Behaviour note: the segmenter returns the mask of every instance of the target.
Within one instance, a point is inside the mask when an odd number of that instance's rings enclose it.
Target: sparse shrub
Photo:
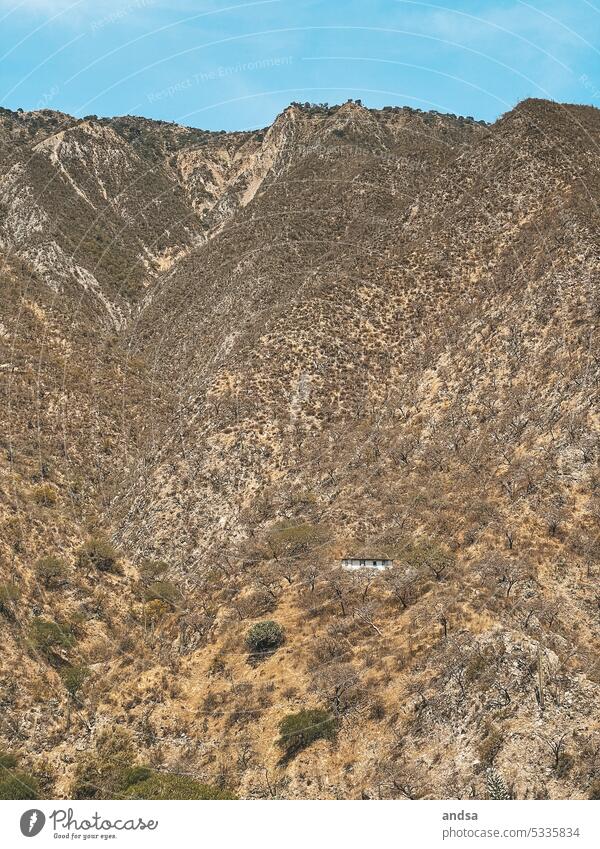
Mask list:
[[[501,734],[495,726],[489,725],[486,729],[486,734],[478,747],[478,754],[481,762],[486,765],[492,765],[502,745],[503,739]]]
[[[9,753],[0,751],[0,770],[6,770],[13,769],[17,764],[17,757]]]
[[[21,522],[17,516],[12,516],[4,522],[2,529],[2,537],[12,548],[16,552],[20,552],[24,551],[23,532]]]
[[[569,753],[563,752],[560,757],[556,769],[557,776],[561,778],[565,778],[573,767],[574,761],[573,757]]]
[[[221,656],[217,656],[212,660],[208,670],[208,674],[213,677],[218,677],[222,676],[225,672],[226,668],[225,662]]]
[[[145,593],[146,601],[152,601],[159,600],[173,607],[177,607],[181,600],[181,593],[176,585],[168,581],[154,581],[146,588]]]
[[[127,798],[134,799],[179,800],[229,800],[237,798],[229,790],[201,783],[185,775],[179,775],[168,773],[155,773],[143,781],[139,781],[129,788],[125,794]]]
[[[135,766],[130,769],[123,772],[123,780],[126,787],[130,788],[136,784],[146,780],[152,776],[152,771],[149,767],[143,766]]]
[[[33,646],[44,655],[47,659],[51,659],[55,653],[62,649],[68,649],[73,645],[74,639],[68,628],[62,627],[55,622],[41,618],[35,618],[30,627],[30,639]]]
[[[143,583],[148,585],[159,580],[162,575],[168,570],[168,564],[163,561],[148,560],[143,562],[139,567],[140,578]]]
[[[145,604],[143,608],[144,615],[147,621],[151,624],[155,624],[171,613],[172,613],[172,606],[159,599],[153,599],[153,600]]]
[[[283,749],[285,758],[289,758],[319,739],[334,740],[337,732],[337,724],[335,719],[329,712],[322,709],[310,709],[286,716],[280,723],[279,728],[280,737],[276,743]]]
[[[386,715],[386,709],[384,703],[381,701],[376,699],[370,706],[369,715],[370,718],[375,721],[380,721],[384,719]]]
[[[241,619],[253,619],[271,613],[277,605],[277,598],[264,587],[257,587],[248,592],[243,592],[240,597],[235,598],[234,605],[236,610]]]
[[[38,560],[35,566],[35,573],[38,580],[48,589],[58,588],[66,583],[67,576],[68,572],[64,562],[55,556],[49,555]]]
[[[277,558],[284,557],[296,557],[304,555],[314,548],[324,543],[327,538],[326,528],[308,523],[293,525],[282,523],[271,529],[266,538],[267,545],[272,555]]]
[[[66,690],[72,698],[75,698],[77,694],[83,685],[86,679],[89,675],[89,669],[84,666],[70,666],[60,672]]]
[[[16,770],[18,762],[17,757],[10,753],[0,751],[0,800],[12,800],[35,799],[40,798],[39,784],[34,777],[24,772]]]
[[[94,536],[87,541],[80,549],[78,555],[78,565],[82,568],[95,568],[103,572],[117,572],[118,568],[118,553],[112,543],[105,536]]]
[[[70,495],[73,500],[79,500],[84,490],[84,485],[82,479],[77,477],[70,482],[69,487]]]
[[[600,800],[600,779],[596,779],[591,785],[588,797],[591,800]]]
[[[39,505],[45,507],[52,507],[57,504],[58,498],[55,488],[49,484],[41,484],[34,488],[32,495],[34,502]]]
[[[261,653],[266,652],[273,652],[284,643],[284,632],[281,626],[274,621],[270,620],[255,624],[250,629],[246,637],[246,645],[251,652]]]
[[[20,590],[13,582],[7,582],[0,584],[0,614],[10,617],[13,615],[13,607],[18,602],[20,595]]]
[[[29,774],[17,771],[11,772],[4,772],[0,776],[0,800],[17,800],[36,799],[40,798],[40,793],[37,781],[34,777]]]
[[[104,729],[98,736],[95,752],[87,753],[77,765],[74,784],[71,790],[71,796],[75,799],[101,799],[122,798],[129,786],[127,782],[132,781],[132,764],[135,760],[135,752],[130,735],[122,728],[116,727]]]

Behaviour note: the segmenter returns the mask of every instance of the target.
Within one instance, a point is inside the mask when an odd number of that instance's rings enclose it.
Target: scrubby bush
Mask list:
[[[591,800],[600,800],[600,778],[599,780],[594,781],[590,788],[588,798]]]
[[[276,597],[265,587],[259,586],[243,592],[234,601],[236,611],[241,618],[252,619],[267,615],[273,611],[277,603]]]
[[[279,728],[280,737],[276,743],[283,749],[285,758],[291,757],[317,740],[322,739],[334,740],[337,732],[337,724],[335,718],[328,712],[322,709],[310,709],[286,716],[280,723]]]
[[[16,756],[6,752],[0,751],[0,771],[12,769],[17,766],[17,760]]]
[[[178,588],[172,583],[168,581],[153,581],[146,589],[144,594],[147,602],[159,600],[173,607],[177,607],[181,600],[181,594]]]
[[[58,588],[66,583],[67,575],[67,569],[63,561],[56,557],[49,555],[38,560],[35,566],[35,573],[38,580],[48,589]]]
[[[35,502],[37,504],[44,507],[51,507],[56,505],[58,498],[55,488],[48,484],[42,484],[34,488],[32,495]]]
[[[103,572],[117,572],[119,557],[117,551],[109,539],[101,535],[90,538],[80,549],[78,555],[78,565],[82,568],[95,568]]]
[[[36,799],[40,798],[40,793],[38,784],[35,778],[29,774],[17,771],[12,773],[3,771],[0,777],[0,800],[17,800]]]
[[[116,798],[145,799],[227,799],[234,798],[228,791],[202,784],[186,776],[167,773],[156,773],[147,766],[131,764],[135,759],[135,751],[131,737],[124,729],[117,727],[113,729],[107,729],[98,736],[95,753],[86,754],[76,768],[75,781],[70,794],[75,799],[107,799]]]
[[[35,618],[30,627],[30,639],[33,647],[39,651],[49,659],[57,652],[61,649],[69,649],[73,644],[74,638],[69,628],[65,626],[61,626],[55,622],[42,618]]]
[[[168,569],[168,564],[163,561],[146,560],[139,567],[140,580],[148,586],[162,577]]]
[[[275,557],[297,557],[306,553],[325,542],[328,536],[326,528],[308,523],[297,525],[282,523],[272,528],[267,535],[266,542],[271,554]]]
[[[0,800],[13,800],[36,799],[40,798],[40,794],[38,782],[34,777],[24,772],[15,769],[18,763],[18,758],[9,753],[4,752],[0,752]]]
[[[10,618],[13,614],[13,609],[20,596],[20,590],[13,582],[8,582],[0,584],[0,613]]]
[[[481,763],[491,766],[502,746],[503,740],[502,736],[498,728],[489,723],[484,726],[485,731],[485,735],[479,745],[477,750]]]
[[[76,766],[74,785],[70,791],[73,799],[103,799],[122,798],[132,779],[132,764],[135,760],[135,752],[131,737],[128,732],[118,727],[104,729],[98,736],[96,743],[96,751],[86,753]]]
[[[143,606],[143,613],[146,621],[151,624],[156,624],[167,616],[172,613],[172,606],[159,599],[154,599]]]
[[[89,669],[84,666],[70,666],[61,671],[61,677],[66,690],[72,698],[75,698],[89,674]]]
[[[229,800],[237,798],[229,790],[201,783],[187,776],[167,773],[155,773],[145,780],[135,783],[125,794],[127,798],[134,799],[179,800]]]
[[[134,766],[123,772],[123,783],[126,788],[132,788],[133,786],[150,778],[153,774],[152,770],[148,767],[144,766]]]
[[[248,632],[246,638],[246,645],[250,651],[258,653],[275,651],[284,641],[284,632],[281,626],[274,621],[271,620],[258,623],[252,626]]]

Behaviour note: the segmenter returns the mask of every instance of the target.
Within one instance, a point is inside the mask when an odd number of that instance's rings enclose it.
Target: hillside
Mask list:
[[[245,798],[487,798],[494,778],[515,798],[588,798],[600,792],[600,673],[598,411],[599,357],[597,109],[529,99],[490,126],[460,117],[395,108],[371,111],[352,101],[336,107],[293,104],[260,133],[212,133],[133,117],[77,120],[57,112],[0,113],[1,374],[4,416],[1,473],[0,621],[5,645],[0,729],[4,749],[46,794],[76,797],[165,794],[157,785],[168,774]],[[379,574],[343,572],[340,557],[360,553],[394,558],[394,568]],[[277,622],[272,643],[246,639],[253,625]],[[123,778],[123,762],[154,771],[138,785]]]

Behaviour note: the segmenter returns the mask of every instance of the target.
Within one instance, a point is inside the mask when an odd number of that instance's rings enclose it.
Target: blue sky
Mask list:
[[[359,97],[367,106],[402,105],[453,112],[491,120],[527,96],[600,105],[600,31],[600,0],[449,0],[429,3],[412,0],[211,0],[170,0],[0,0],[0,104],[9,108],[52,108],[78,115],[136,114],[213,129],[247,129],[265,126],[292,100],[336,103]]]

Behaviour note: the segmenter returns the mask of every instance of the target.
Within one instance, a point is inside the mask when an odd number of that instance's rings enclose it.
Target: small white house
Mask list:
[[[394,561],[393,560],[380,557],[349,557],[351,556],[342,558],[342,568],[348,570],[371,569],[383,570],[392,566]]]

